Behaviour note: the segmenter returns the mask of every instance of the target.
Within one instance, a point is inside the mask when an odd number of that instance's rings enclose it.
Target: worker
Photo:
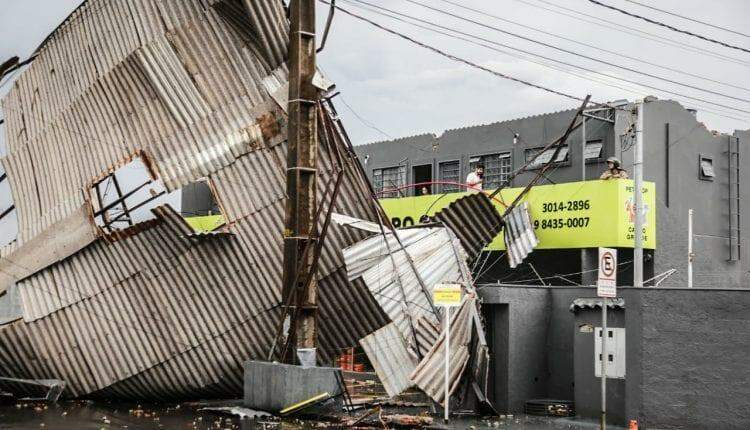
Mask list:
[[[474,171],[470,172],[467,176],[466,181],[469,191],[475,191],[482,190],[483,179],[484,165],[480,163],[477,163],[474,168]]]
[[[607,160],[608,169],[604,171],[600,177],[600,179],[604,180],[613,179],[627,179],[628,177],[627,171],[621,168],[621,163],[619,159],[615,157],[609,157]]]

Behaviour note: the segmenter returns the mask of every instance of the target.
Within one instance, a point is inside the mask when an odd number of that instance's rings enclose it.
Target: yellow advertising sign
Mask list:
[[[633,180],[597,180],[536,186],[531,189],[524,199],[529,203],[529,210],[539,242],[538,249],[593,248],[597,247],[632,248],[634,240],[634,219]],[[413,197],[381,199],[381,204],[395,226],[404,227],[424,221],[466,193],[450,193]],[[656,247],[655,185],[651,182],[644,182],[643,191],[645,221],[643,230],[644,248],[652,249]],[[523,188],[506,188],[498,194],[493,202],[501,214],[504,210],[503,202],[510,204]],[[500,234],[486,249],[492,250],[505,250],[503,239]]]
[[[462,295],[461,284],[437,284],[433,289],[433,301],[436,306],[451,307],[455,307],[460,306]]]

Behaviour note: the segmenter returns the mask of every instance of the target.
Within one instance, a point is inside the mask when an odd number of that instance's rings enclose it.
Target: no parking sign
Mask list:
[[[609,248],[599,248],[599,271],[597,285],[597,296],[607,298],[615,298],[616,296],[617,259],[617,250]]]

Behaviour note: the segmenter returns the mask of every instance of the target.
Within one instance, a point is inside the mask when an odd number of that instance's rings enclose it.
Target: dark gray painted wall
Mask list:
[[[627,328],[629,334],[641,333],[635,338],[639,348],[631,353],[629,336],[627,363],[629,383],[633,385],[632,391],[641,394],[630,401],[627,408],[629,417],[637,417],[643,428],[740,429],[750,429],[750,366],[747,358],[750,351],[750,290],[717,290],[657,289],[631,290],[622,291],[626,302]],[[636,297],[640,298],[640,307],[634,309],[629,303],[637,304]]]
[[[581,309],[575,313],[575,322],[571,328],[574,332],[574,378],[576,383],[574,392],[576,410],[578,415],[593,417],[599,416],[601,409],[601,378],[596,378],[594,370],[595,333],[582,332],[577,328],[584,324],[589,324],[595,327],[601,326],[601,307],[593,309]],[[626,384],[624,379],[610,378],[607,382],[607,422],[617,424],[626,423]],[[625,328],[625,312],[621,309],[608,309],[608,328]]]
[[[750,287],[750,252],[742,253],[742,262],[728,262],[728,164],[726,151],[729,136],[712,134],[678,103],[664,100],[647,102],[644,107],[644,179],[657,183],[657,248],[653,264],[653,273],[661,273],[674,268],[677,272],[665,280],[661,286],[686,286],[687,246],[687,210],[694,208],[695,243],[694,286],[699,287]],[[369,156],[365,169],[371,178],[373,169],[403,164],[407,166],[407,182],[411,182],[411,166],[431,163],[436,177],[438,161],[461,159],[462,179],[468,172],[469,156],[512,150],[514,170],[524,165],[524,149],[541,145],[560,135],[569,123],[574,111],[569,110],[502,122],[447,131],[439,137],[427,134],[390,141],[354,146],[361,160]],[[587,140],[603,139],[605,144],[602,159],[610,155],[618,155],[632,174],[633,148],[626,145],[623,152],[619,136],[631,123],[627,113],[618,111],[615,125],[593,120],[587,122]],[[737,131],[734,136],[740,139],[742,196],[741,211],[745,211],[741,227],[742,243],[750,244],[750,161],[750,131]],[[581,180],[581,129],[571,134],[569,163],[558,167],[548,176],[557,183]],[[560,265],[576,270],[557,271],[535,264],[538,270],[549,274],[583,271],[580,256],[561,252]],[[713,182],[700,180],[698,173],[698,154],[713,156],[716,177]],[[508,269],[499,264],[482,280],[498,280],[508,275]],[[604,162],[587,165],[587,179],[596,178],[604,168]],[[534,173],[518,176],[514,185],[526,185]],[[520,133],[519,143],[513,145],[513,132]],[[669,143],[664,131],[669,123]],[[667,169],[667,145],[669,145],[669,169]],[[555,284],[564,286],[565,281],[557,280]],[[527,279],[531,276],[516,276],[517,279]]]
[[[750,348],[750,289],[721,289],[639,288],[618,288],[618,295],[625,300],[626,353],[625,408],[622,425],[630,419],[637,419],[641,428],[750,429],[750,366],[746,363]],[[509,408],[511,412],[520,412],[526,400],[534,398],[575,399],[585,405],[594,404],[598,408],[599,380],[591,381],[576,380],[574,354],[576,316],[568,309],[574,298],[595,296],[595,289],[584,287],[486,286],[478,289],[486,305],[507,304],[509,333],[507,343]],[[493,306],[487,306],[489,313],[487,320],[491,324]],[[580,412],[591,413],[591,407],[586,405]]]

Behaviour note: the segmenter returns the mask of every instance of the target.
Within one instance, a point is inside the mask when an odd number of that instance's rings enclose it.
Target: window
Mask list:
[[[603,144],[602,140],[597,140],[593,141],[587,141],[584,153],[585,153],[585,158],[587,161],[592,160],[596,160],[600,158],[602,153]]]
[[[702,180],[712,181],[715,176],[713,165],[713,161],[711,157],[701,155],[699,158],[699,178]]]
[[[557,148],[550,148],[537,157],[528,167],[530,169],[540,168],[541,167],[550,161]],[[568,146],[566,145],[560,147],[555,163],[562,163],[568,161]],[[531,148],[525,150],[525,158],[527,163],[533,159],[543,148]]]
[[[458,160],[454,161],[441,162],[438,166],[439,181],[446,182],[458,183],[462,182],[460,176],[460,164]],[[448,184],[442,183],[439,188],[441,193],[455,192],[460,191],[460,186],[453,184]]]
[[[483,189],[487,190],[491,189],[495,189],[507,184],[512,168],[512,160],[510,152],[478,156],[470,158],[470,170],[473,170],[477,163],[481,161],[484,167]]]
[[[90,193],[95,223],[106,232],[110,233],[156,217],[151,209],[165,204],[169,205],[177,212],[197,231],[211,231],[226,223],[214,198],[207,180],[203,178],[180,189],[168,193],[161,180],[152,173],[146,160],[140,156],[135,156],[133,160],[94,182],[91,187]],[[188,208],[183,208],[183,202],[188,204]],[[183,197],[183,189],[187,194]]]
[[[392,167],[373,170],[373,185],[377,194],[380,198],[386,198],[404,196],[404,190],[394,190],[403,186],[406,184],[406,166],[395,166],[397,167]],[[393,190],[384,193],[383,190]]]

